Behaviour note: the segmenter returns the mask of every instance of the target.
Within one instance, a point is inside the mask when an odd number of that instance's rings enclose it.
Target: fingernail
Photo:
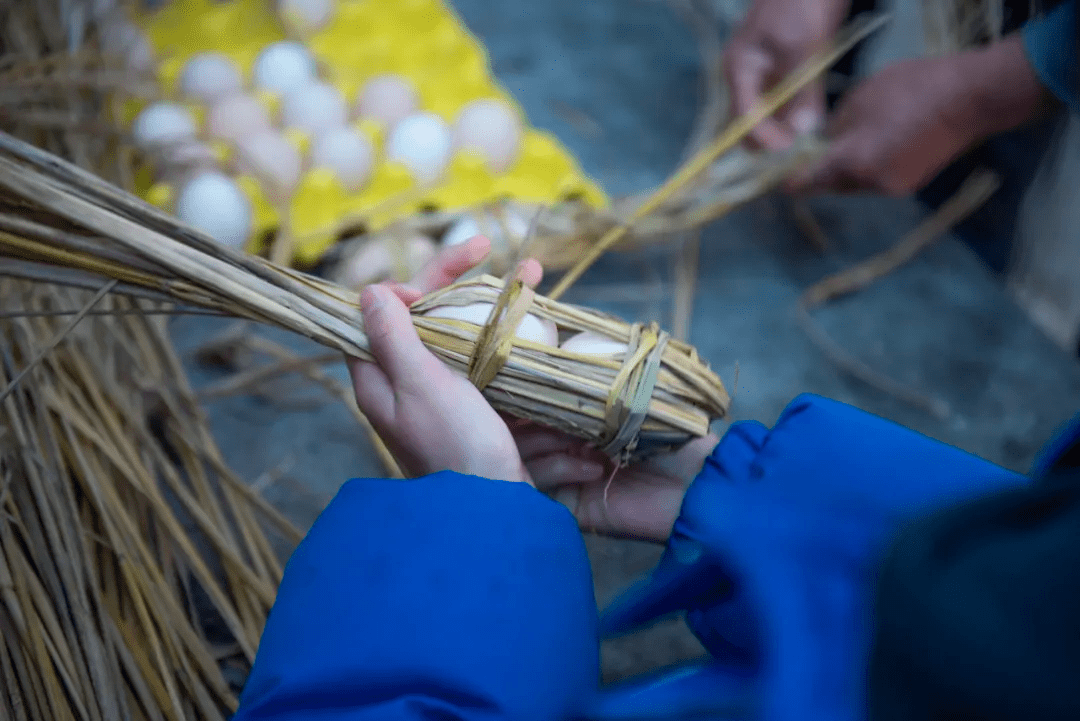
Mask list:
[[[807,135],[816,131],[819,127],[821,123],[821,119],[818,113],[814,110],[807,108],[803,108],[796,111],[791,118],[791,125],[798,135]]]

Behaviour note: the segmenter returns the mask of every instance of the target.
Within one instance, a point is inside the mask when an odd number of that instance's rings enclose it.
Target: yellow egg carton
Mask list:
[[[426,210],[458,211],[506,198],[535,203],[552,203],[575,196],[600,209],[609,203],[600,186],[582,172],[572,155],[550,134],[525,126],[519,159],[509,171],[494,176],[480,157],[467,152],[456,154],[439,186],[419,188],[403,166],[379,160],[366,187],[353,193],[344,189],[327,169],[307,169],[293,198],[287,203],[272,203],[254,178],[240,176],[237,181],[252,202],[254,222],[248,248],[254,249],[272,231],[283,227],[294,239],[296,262],[313,263],[334,243],[341,226],[360,224],[375,231],[398,219]],[[525,118],[520,106],[493,80],[485,48],[441,0],[338,0],[332,22],[304,41],[319,63],[324,80],[334,85],[351,105],[368,78],[393,72],[408,79],[418,91],[423,110],[437,114],[451,125],[465,104],[483,98],[499,98],[511,104]],[[145,31],[159,61],[159,80],[164,97],[179,98],[178,80],[183,67],[194,54],[213,51],[229,57],[241,71],[249,88],[255,59],[266,45],[288,38],[269,0],[174,0],[158,10],[133,19]],[[167,210],[172,210],[174,187],[153,181],[143,172],[138,189],[145,199]],[[371,139],[381,159],[382,129],[365,124],[358,126]],[[126,120],[131,121],[145,103],[134,100],[124,108]],[[213,147],[219,159],[227,162],[231,149],[218,143]],[[310,140],[295,132],[289,137],[303,152]],[[205,110],[189,105],[200,123],[205,122]],[[273,113],[276,109],[273,97],[259,96]]]

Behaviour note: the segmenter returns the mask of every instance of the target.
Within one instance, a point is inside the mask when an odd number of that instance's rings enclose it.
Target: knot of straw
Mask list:
[[[531,307],[536,293],[518,278],[504,287],[485,324],[478,335],[469,361],[468,372],[468,380],[482,392],[497,375],[510,357],[517,329]]]
[[[612,458],[620,457],[624,465],[636,448],[641,427],[647,416],[648,408],[658,378],[663,354],[670,336],[655,323],[645,326],[639,323],[632,326],[629,342],[629,348],[621,368],[612,384],[605,409],[605,440],[602,446],[602,451]]]

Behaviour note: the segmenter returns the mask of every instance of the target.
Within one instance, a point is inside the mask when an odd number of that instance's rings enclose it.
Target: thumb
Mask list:
[[[361,296],[361,306],[365,333],[369,341],[371,353],[394,389],[416,384],[417,379],[431,380],[432,366],[431,362],[434,358],[420,340],[414,328],[409,310],[391,289],[381,285],[370,285],[365,288]]]

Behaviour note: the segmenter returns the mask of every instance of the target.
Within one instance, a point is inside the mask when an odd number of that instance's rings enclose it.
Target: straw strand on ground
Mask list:
[[[813,318],[812,311],[831,300],[863,289],[894,271],[944,236],[950,229],[984,204],[1000,186],[1000,179],[990,171],[976,170],[964,182],[956,193],[932,215],[901,241],[890,248],[852,267],[823,279],[804,291],[795,311],[800,325],[818,348],[841,370],[911,406],[921,409],[940,419],[946,418],[951,411],[947,402],[895,380],[869,366],[836,343]]]

